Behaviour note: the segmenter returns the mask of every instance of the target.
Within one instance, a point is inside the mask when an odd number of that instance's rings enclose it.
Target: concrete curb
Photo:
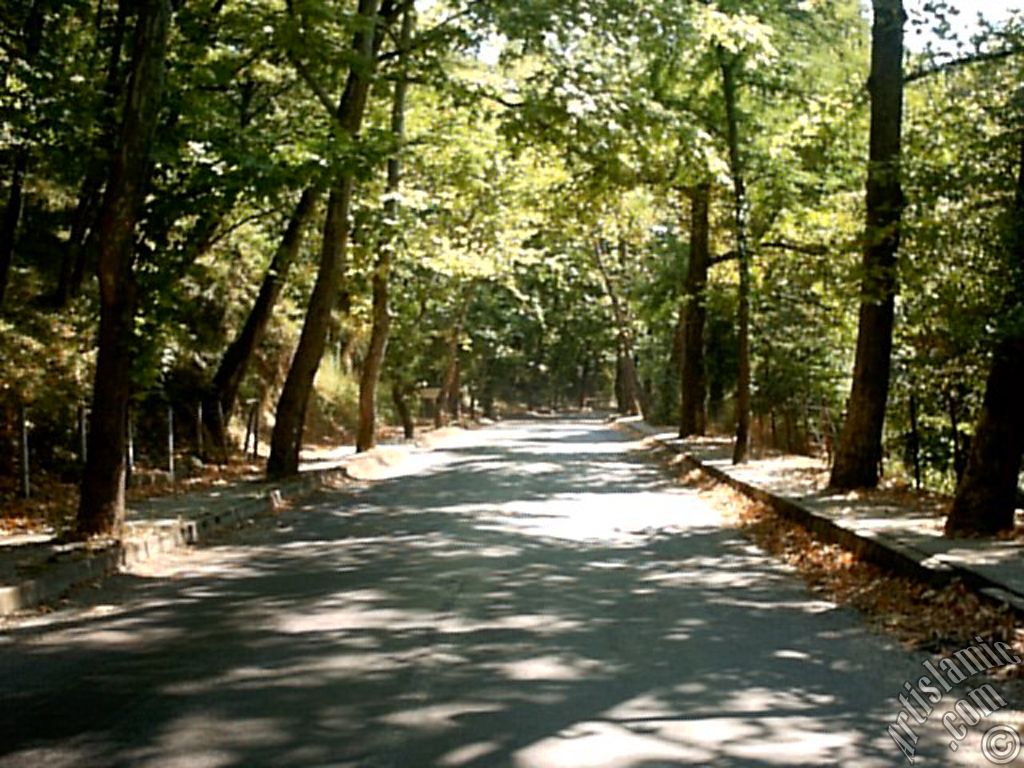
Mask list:
[[[1007,606],[1024,617],[1024,596],[983,574],[955,563],[948,562],[940,555],[929,554],[891,536],[874,531],[855,530],[846,528],[802,505],[794,499],[776,495],[733,477],[719,468],[707,465],[694,455],[660,439],[631,422],[618,419],[615,423],[639,435],[680,456],[687,466],[715,480],[726,484],[749,498],[767,505],[780,516],[798,524],[827,542],[836,544],[864,559],[881,566],[899,575],[937,586],[945,586],[958,579],[990,601]]]
[[[55,600],[77,586],[105,577],[121,569],[144,562],[157,555],[195,544],[216,532],[237,526],[247,521],[275,511],[287,499],[294,499],[313,492],[332,480],[349,478],[346,469],[341,467],[306,472],[298,478],[284,483],[260,483],[254,485],[254,495],[243,499],[228,508],[198,513],[194,517],[147,521],[129,521],[126,526],[130,531],[124,539],[93,550],[77,550],[79,557],[47,566],[44,572],[16,584],[0,586],[0,616],[5,616]],[[50,560],[60,559],[61,554],[55,551]]]

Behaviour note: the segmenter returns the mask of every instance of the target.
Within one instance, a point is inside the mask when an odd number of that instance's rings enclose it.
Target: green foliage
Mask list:
[[[808,425],[820,438],[826,410],[838,424],[854,340],[866,141],[867,24],[856,1],[690,3],[622,0],[445,0],[420,6],[419,31],[406,57],[386,38],[364,128],[354,139],[332,115],[355,59],[349,51],[359,18],[344,0],[201,0],[176,10],[164,108],[136,256],[141,299],[133,374],[137,403],[195,400],[246,317],[299,192],[312,183],[326,188],[343,171],[357,171],[351,238],[332,351],[319,368],[315,421],[325,437],[330,427],[355,428],[358,373],[371,319],[371,279],[382,242],[392,249],[392,326],[383,389],[439,386],[454,334],[463,387],[479,401],[562,407],[610,400],[620,336],[629,335],[658,421],[673,421],[679,406],[677,326],[689,251],[687,190],[706,181],[712,184],[712,269],[707,294],[707,375],[711,413],[728,428],[737,373],[730,173],[719,59],[724,55],[737,71],[741,164],[747,187],[753,290],[752,338],[754,415]],[[974,420],[992,342],[1019,320],[1018,279],[1008,245],[1015,223],[1007,219],[1020,158],[1021,62],[1013,57],[960,68],[916,82],[908,93],[905,178],[907,200],[889,454],[910,466],[909,397],[918,408],[918,453],[928,484],[947,488],[952,478],[953,415],[961,438]],[[111,49],[117,34],[116,3],[39,1],[43,24],[30,25],[30,3],[0,3],[0,204],[6,205],[16,156],[27,151],[29,170],[10,290],[0,323],[3,406],[27,401],[65,455],[74,444],[69,415],[86,391],[95,344],[96,285],[88,278],[81,296],[58,311],[51,302],[89,175],[105,168],[121,105],[105,93]],[[312,228],[240,397],[272,404],[294,349],[320,243]],[[407,140],[399,147],[389,132],[391,86],[400,77],[410,77]],[[404,175],[397,220],[384,216],[384,162],[401,157]],[[1017,42],[1019,29],[987,30],[982,46]],[[606,275],[600,274],[594,253],[607,245]],[[133,12],[127,3],[125,42],[129,45]]]

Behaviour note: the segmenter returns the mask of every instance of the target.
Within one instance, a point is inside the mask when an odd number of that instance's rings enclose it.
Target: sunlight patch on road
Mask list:
[[[657,761],[677,761],[683,764],[712,764],[715,752],[702,746],[673,743],[649,735],[634,733],[626,727],[609,723],[589,721],[576,724],[516,752],[513,765],[523,768],[572,768],[576,766],[591,768],[631,768],[635,766],[649,765]]]
[[[799,716],[791,717],[766,716],[762,717],[656,718],[620,722],[596,720],[580,722],[516,752],[513,765],[525,768],[635,768],[662,761],[674,764],[699,764],[710,765],[731,760],[749,760],[759,765],[820,766],[823,756],[829,756],[828,764],[868,766],[882,765],[876,761],[865,761],[859,746],[859,734],[835,730],[827,720]]]
[[[442,756],[438,761],[437,765],[446,767],[451,766],[455,767],[469,764],[477,761],[499,750],[500,745],[492,741],[479,741],[459,747]]]
[[[238,765],[238,750],[263,749],[287,743],[290,738],[280,722],[273,718],[261,718],[219,717],[210,711],[200,714],[183,716],[168,722],[153,745],[136,751],[132,756],[132,765],[168,768],[193,768]],[[211,749],[211,744],[217,744],[217,749]]]
[[[478,529],[576,542],[597,542],[628,546],[643,545],[655,536],[676,534],[694,528],[717,529],[721,523],[720,515],[692,494],[632,492],[628,493],[583,493],[551,499],[512,502],[501,505],[493,505],[482,511],[478,510]]]
[[[571,442],[567,441],[547,442],[524,440],[518,440],[509,454],[514,457],[517,453],[527,453],[545,455],[561,455],[570,454],[574,456],[583,455],[623,455],[631,448],[639,445],[639,441],[635,442],[611,441],[591,441]],[[623,466],[631,466],[635,472],[635,465],[630,465],[624,462]]]
[[[328,610],[322,610],[305,615],[293,614],[282,617],[275,627],[276,631],[288,634],[297,634],[374,629],[396,631],[434,626],[438,615],[429,611],[366,606],[355,604]]]
[[[567,471],[564,465],[551,462],[528,462],[526,463],[516,464],[515,468],[518,473],[532,475],[541,475]]]
[[[501,704],[476,701],[457,701],[448,703],[431,704],[399,710],[380,717],[379,722],[384,725],[426,731],[440,731],[458,728],[458,718],[473,714],[482,714],[499,712],[504,708]]]
[[[607,674],[609,670],[607,663],[585,658],[570,658],[559,655],[546,655],[494,664],[488,666],[506,679],[516,681],[566,681],[583,680],[598,672]]]
[[[469,634],[488,631],[511,630],[532,633],[539,637],[571,632],[582,629],[584,625],[581,621],[563,618],[558,615],[521,613],[503,616],[494,620],[482,621],[455,615],[446,617],[437,624],[438,631],[445,634]]]

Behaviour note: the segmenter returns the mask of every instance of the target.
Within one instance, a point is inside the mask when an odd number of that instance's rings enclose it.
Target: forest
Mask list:
[[[0,11],[0,494],[6,504],[43,482],[73,490],[73,536],[110,535],[123,523],[128,476],[135,461],[197,469],[237,461],[263,425],[267,477],[295,475],[304,445],[345,442],[368,451],[386,431],[409,438],[424,417],[438,424],[523,410],[610,409],[678,427],[680,435],[734,435],[733,461],[768,450],[828,456],[834,489],[863,489],[893,483],[950,496],[947,533],[991,535],[1014,529],[1024,434],[1024,17],[978,24],[959,35],[956,10],[937,0],[907,9],[897,0],[238,0],[3,0]]]

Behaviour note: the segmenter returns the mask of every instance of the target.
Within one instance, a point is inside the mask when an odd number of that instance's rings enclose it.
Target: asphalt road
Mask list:
[[[595,421],[537,421],[477,431],[417,460],[416,473],[353,490],[327,492],[219,543],[170,558],[147,572],[119,576],[62,611],[8,627],[0,639],[0,766],[464,766],[468,768],[574,766],[887,766],[907,763],[885,730],[898,711],[903,682],[921,676],[921,659],[864,629],[857,615],[810,594],[796,576],[731,531],[695,492],[675,486],[622,435]],[[935,725],[921,737],[919,765],[984,764],[968,739],[956,756],[948,749],[949,735]]]

